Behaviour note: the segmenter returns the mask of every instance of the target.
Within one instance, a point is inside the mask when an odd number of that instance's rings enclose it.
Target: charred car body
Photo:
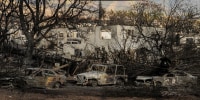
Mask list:
[[[197,84],[197,76],[194,76],[186,72],[181,71],[177,70],[173,71],[172,71],[168,73],[163,75],[164,76],[155,76],[153,77],[154,85],[158,87],[163,86],[181,86],[192,87],[192,86]]]
[[[152,87],[153,85],[153,77],[149,76],[137,76],[135,82],[134,81],[135,86],[140,87]]]
[[[102,85],[111,85],[115,84],[120,85],[124,85],[125,82],[127,82],[127,75],[125,73],[125,67],[121,65],[113,64],[93,64],[89,69],[89,71],[84,73],[81,73],[77,75],[77,84],[84,85],[89,85],[93,86]]]
[[[38,68],[27,68],[25,71],[25,76],[23,80],[24,80],[25,84],[29,87],[45,88],[60,88],[62,84],[63,86],[65,82],[66,84],[66,77],[64,73],[59,71],[59,70],[48,69]]]

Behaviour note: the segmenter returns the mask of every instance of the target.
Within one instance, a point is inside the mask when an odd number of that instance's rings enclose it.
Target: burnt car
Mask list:
[[[82,85],[89,85],[93,86],[102,85],[124,85],[126,81],[127,82],[128,78],[127,80],[127,75],[125,73],[125,67],[123,65],[111,64],[93,64],[89,69],[87,72],[83,73],[77,74],[77,84]]]
[[[14,84],[15,82],[15,78],[11,77],[3,77],[5,78],[0,78],[0,87],[3,88],[14,88],[16,84]]]
[[[165,86],[163,87],[172,86],[179,86],[192,87],[192,86],[197,84],[197,76],[194,76],[186,72],[178,70],[175,70],[170,72],[166,74],[165,74],[162,76],[155,76],[153,77],[154,85],[158,87]]]
[[[153,87],[153,77],[149,76],[137,76],[135,82],[134,81],[135,86],[140,87]]]
[[[38,68],[27,68],[25,71],[25,76],[23,80],[24,80],[25,84],[29,87],[45,88],[59,88],[66,83],[66,77],[64,73],[62,71],[50,69]]]

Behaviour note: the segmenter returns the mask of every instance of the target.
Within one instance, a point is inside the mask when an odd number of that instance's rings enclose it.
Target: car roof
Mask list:
[[[26,70],[51,70],[53,69],[41,68],[37,68],[39,67],[35,68],[26,68]]]
[[[148,79],[152,79],[154,77],[148,76],[137,76],[136,79],[144,80]]]
[[[181,70],[173,70],[168,73],[175,73],[179,72],[187,74],[190,74],[186,72]]]
[[[26,68],[26,70],[38,70],[42,68],[40,68]]]
[[[92,65],[104,66],[122,66],[124,65],[114,64],[94,64]]]

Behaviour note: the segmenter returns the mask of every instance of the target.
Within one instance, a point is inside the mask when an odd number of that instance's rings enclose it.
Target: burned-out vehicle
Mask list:
[[[135,86],[140,87],[153,87],[153,77],[149,76],[137,76],[135,81],[134,84]]]
[[[9,77],[3,77],[5,78],[0,78],[0,87],[3,88],[14,88],[16,86],[15,82],[15,78]]]
[[[25,71],[25,76],[23,80],[24,80],[25,84],[29,87],[45,88],[59,88],[66,83],[66,77],[64,73],[62,71],[50,69],[36,68],[27,68]]]
[[[192,87],[192,86],[197,84],[197,76],[194,76],[186,72],[178,70],[175,70],[170,72],[166,74],[165,74],[162,76],[155,76],[153,77],[154,85],[158,87],[163,86],[165,87],[170,86],[179,86]]]
[[[77,75],[77,84],[84,85],[89,85],[93,86],[102,85],[115,85],[113,84],[120,85],[124,85],[126,81],[127,82],[128,78],[127,80],[127,75],[125,73],[125,67],[121,65],[113,64],[93,64],[89,69],[89,71],[84,73],[81,73]]]

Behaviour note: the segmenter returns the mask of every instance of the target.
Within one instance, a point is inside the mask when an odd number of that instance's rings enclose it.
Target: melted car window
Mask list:
[[[42,73],[42,71],[38,72],[35,76],[43,76]]]
[[[183,72],[176,72],[176,75],[179,76],[186,76],[188,75]]]
[[[172,73],[168,74],[167,73],[167,77],[174,77],[174,74],[170,74]]]
[[[92,70],[95,71],[105,71],[105,66],[95,65],[93,67],[92,65]]]
[[[115,72],[115,67],[107,67],[106,73],[109,74],[114,74]]]
[[[147,79],[145,82],[149,83],[152,82],[152,79]]]
[[[54,74],[52,71],[46,70],[44,72],[45,75],[53,76]]]
[[[124,70],[125,70],[123,66],[117,66],[117,74],[123,75],[124,74]]]
[[[26,70],[25,73],[26,76],[28,76],[32,74],[33,72],[33,70]]]
[[[135,80],[140,83],[144,83],[144,80]]]

